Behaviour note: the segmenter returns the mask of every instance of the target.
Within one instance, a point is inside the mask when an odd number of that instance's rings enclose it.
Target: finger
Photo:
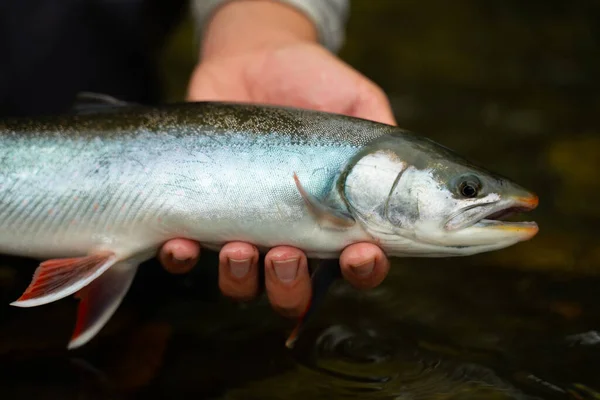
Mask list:
[[[351,105],[349,115],[391,125],[395,125],[397,124],[389,101],[383,90],[374,84],[370,82],[369,83],[362,85],[354,101]]]
[[[268,297],[273,308],[283,315],[289,317],[297,317],[302,315],[305,311],[310,301],[311,293],[311,285],[306,256],[302,251],[293,247],[285,246],[280,246],[270,250],[265,257],[265,285]]]
[[[197,262],[200,254],[200,246],[197,242],[186,239],[174,239],[165,243],[159,251],[159,259],[164,268],[169,272],[177,274],[189,272]]]
[[[259,253],[255,246],[242,242],[233,242],[225,245],[221,250],[219,256],[219,287],[221,291],[225,296],[238,300],[249,300],[256,296],[259,290],[258,266]]]
[[[384,280],[388,273],[390,265],[389,261],[383,252],[378,246],[368,243],[358,243],[349,246],[344,249],[340,257],[340,264],[342,273],[345,279],[356,288],[363,289],[370,289],[376,287]]]

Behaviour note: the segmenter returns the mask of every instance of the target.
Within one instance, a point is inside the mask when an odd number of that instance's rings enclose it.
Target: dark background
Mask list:
[[[264,299],[243,306],[221,298],[217,290],[214,254],[204,255],[198,269],[186,276],[170,276],[153,261],[143,267],[123,305],[103,331],[85,347],[68,353],[65,347],[73,327],[76,302],[71,299],[33,309],[0,308],[0,399],[60,398],[221,399],[371,398],[434,399],[596,399],[600,398],[600,278],[600,179],[600,139],[598,135],[600,50],[600,8],[596,2],[490,0],[486,1],[442,1],[354,0],[342,58],[379,84],[389,94],[399,126],[425,135],[539,193],[541,206],[532,214],[541,227],[536,239],[498,252],[457,259],[395,260],[390,277],[377,290],[361,293],[342,283],[337,286],[293,352],[283,347],[293,323],[276,316]],[[184,4],[173,2],[164,13],[150,10],[138,25],[110,25],[97,39],[105,55],[79,58],[56,43],[74,43],[78,30],[64,30],[63,42],[26,30],[30,47],[45,44],[51,57],[66,56],[78,67],[65,72],[42,57],[23,72],[7,59],[0,63],[4,114],[41,110],[64,107],[69,101],[63,86],[58,101],[51,90],[62,83],[58,77],[76,74],[94,89],[112,88],[112,94],[155,101],[181,101],[197,54]],[[0,300],[7,305],[27,286],[36,262],[4,257],[0,262]],[[19,27],[17,16],[47,21],[55,11],[48,0],[45,9],[0,10],[0,31]],[[136,12],[98,14],[82,7],[86,26],[109,14],[111,23]],[[6,40],[6,49],[39,58],[39,47],[28,51],[22,39]],[[157,85],[144,85],[153,75],[159,78]],[[75,92],[77,80],[64,78]],[[82,73],[80,68],[95,68],[93,73]],[[98,68],[107,64],[114,73]],[[166,4],[152,3],[160,11]]]

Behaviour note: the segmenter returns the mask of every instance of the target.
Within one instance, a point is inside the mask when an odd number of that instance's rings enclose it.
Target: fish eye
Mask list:
[[[480,190],[481,186],[479,180],[475,177],[467,177],[461,181],[458,188],[460,193],[463,197],[469,198],[473,198],[477,196]]]

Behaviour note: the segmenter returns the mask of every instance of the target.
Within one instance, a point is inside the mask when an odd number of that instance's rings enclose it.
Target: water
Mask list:
[[[400,125],[430,137],[538,192],[541,206],[531,215],[541,226],[536,239],[499,252],[457,259],[395,261],[389,277],[379,289],[360,293],[341,282],[334,289],[293,350],[285,349],[284,342],[294,323],[276,315],[263,298],[245,305],[221,299],[216,285],[215,254],[205,255],[199,267],[187,276],[170,276],[153,261],[144,266],[119,312],[95,340],[77,351],[67,352],[65,346],[74,323],[76,300],[70,299],[35,309],[0,308],[0,398],[5,399],[53,398],[68,399],[340,399],[362,398],[407,400],[432,399],[600,399],[600,307],[597,294],[600,287],[600,179],[600,139],[598,135],[600,54],[597,4],[550,1],[534,5],[518,1],[457,2],[451,6],[440,0],[425,3],[378,0],[374,2],[353,1],[354,11],[342,57],[377,82],[389,95]],[[36,262],[5,257],[0,260],[0,302],[8,305],[27,285]],[[185,26],[169,51],[171,64],[187,73],[192,64],[191,54],[181,56],[189,26]],[[170,78],[172,97],[181,96],[186,78],[184,73]]]

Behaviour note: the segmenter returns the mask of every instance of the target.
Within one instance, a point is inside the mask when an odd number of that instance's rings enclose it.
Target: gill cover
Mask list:
[[[407,163],[401,160],[393,151],[379,148],[371,149],[367,148],[356,155],[347,166],[341,183],[343,186],[340,191],[347,207],[363,221],[380,226],[396,225],[394,209],[409,206],[406,204],[402,204],[401,197],[393,196],[399,181],[407,167]]]

